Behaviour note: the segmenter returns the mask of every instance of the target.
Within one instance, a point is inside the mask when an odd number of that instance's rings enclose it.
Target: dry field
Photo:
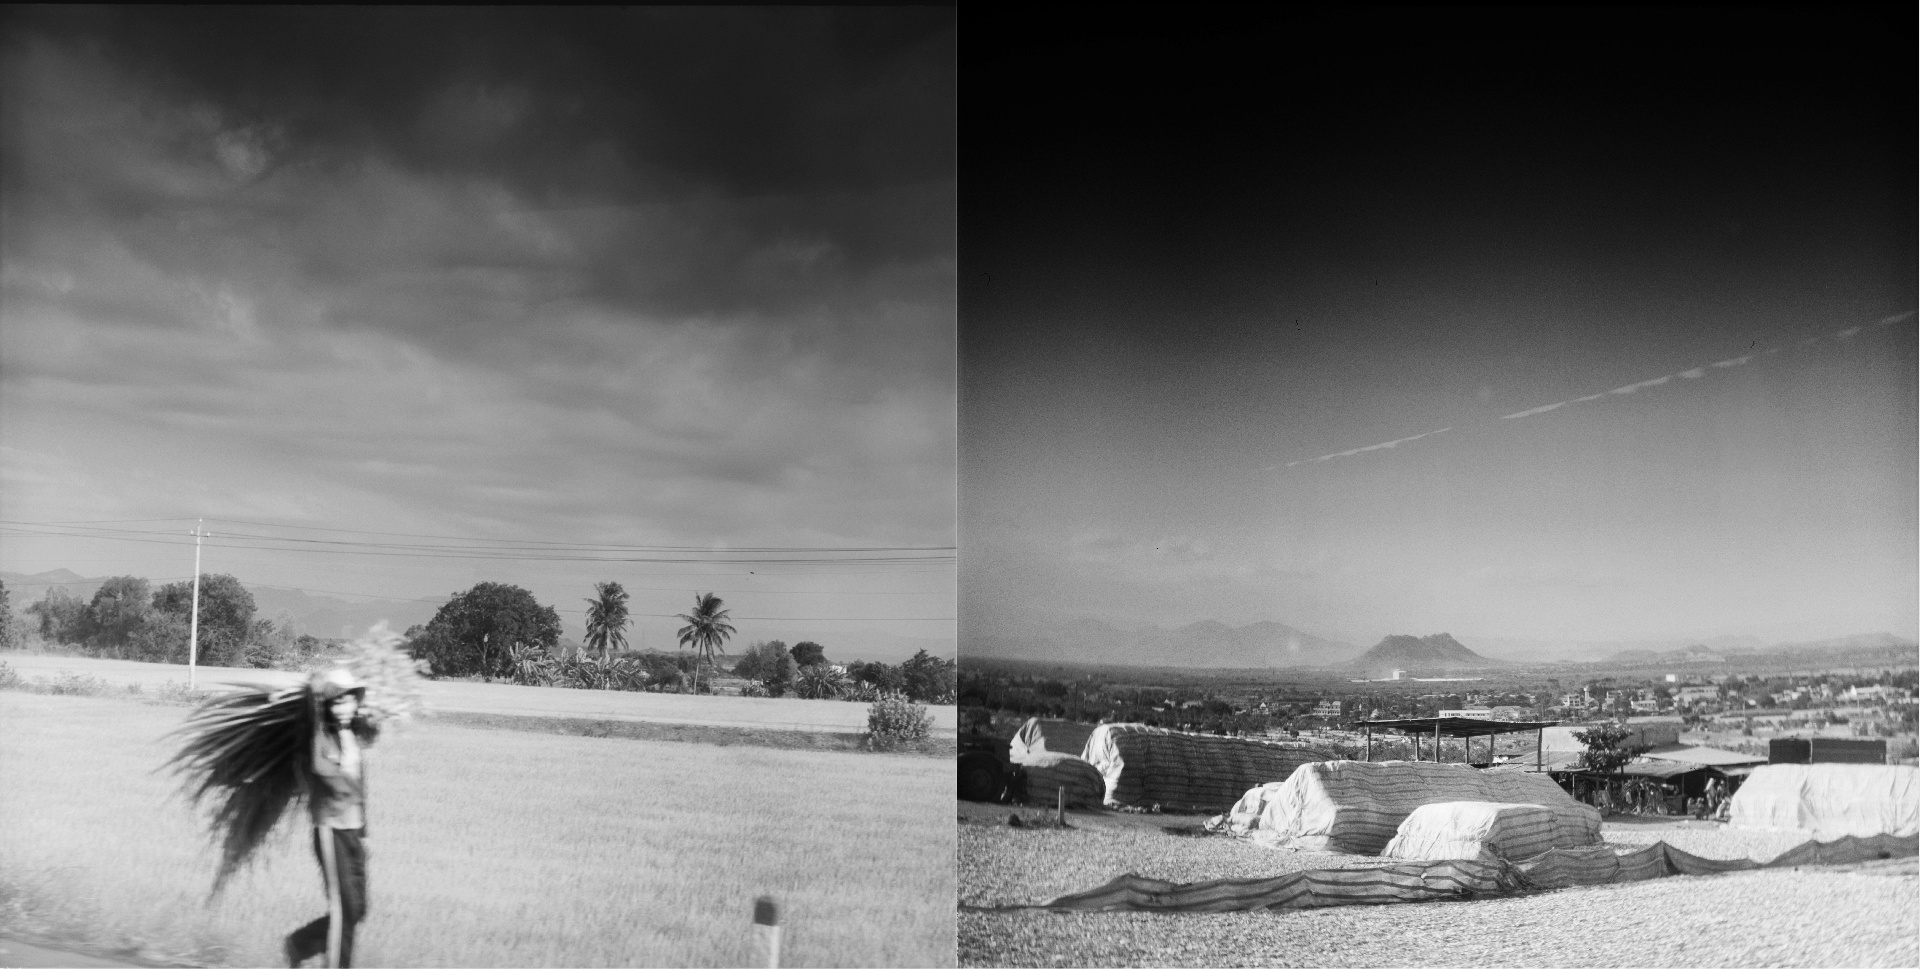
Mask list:
[[[369,753],[370,910],[357,957],[370,966],[746,965],[757,961],[751,918],[755,896],[774,895],[787,921],[782,960],[791,965],[951,965],[953,961],[952,774],[945,759],[592,738],[458,727],[429,722],[401,726]],[[153,772],[170,751],[159,739],[187,710],[124,699],[0,692],[0,935],[59,940],[84,951],[133,953],[149,960],[232,965],[276,965],[280,935],[322,912],[324,901],[302,828],[209,905],[212,860],[198,822],[176,798],[172,779]]]
[[[961,965],[1052,966],[1920,966],[1920,876],[1912,859],[1839,868],[1752,872],[1705,878],[1681,877],[1461,902],[1346,907],[1271,914],[1166,915],[1147,913],[1073,914],[1037,910],[981,911],[988,907],[1034,903],[1092,887],[1128,871],[1180,882],[1222,877],[1267,877],[1305,869],[1384,864],[1383,860],[1329,853],[1272,851],[1230,838],[1192,835],[1201,820],[1069,811],[1070,830],[1008,828],[1009,808],[962,804],[959,837],[959,944]],[[1768,856],[1798,841],[1788,834],[1745,835],[1688,824],[1606,824],[1605,839],[1624,846],[1665,838],[1688,851],[1717,857]]]
[[[453,712],[600,720],[644,721],[736,728],[857,732],[866,730],[867,704],[839,701],[784,698],[752,698],[531,687],[504,684],[428,681],[423,684],[424,698],[430,710]],[[3,659],[24,678],[53,678],[65,673],[96,677],[116,686],[138,683],[149,693],[167,682],[185,683],[188,673],[184,666],[104,659],[10,652]],[[223,683],[295,683],[297,674],[270,670],[200,667],[195,682],[203,688]],[[953,736],[955,729],[955,706],[929,706],[936,736]]]

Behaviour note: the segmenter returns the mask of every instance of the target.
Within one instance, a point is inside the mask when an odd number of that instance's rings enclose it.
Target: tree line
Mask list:
[[[711,692],[713,677],[724,672],[725,643],[736,633],[722,599],[711,593],[697,594],[678,634],[682,655],[628,651],[629,595],[617,582],[599,582],[588,604],[584,645],[563,641],[560,615],[521,586],[485,581],[450,597],[429,622],[406,629],[403,648],[435,677],[496,679],[531,685],[603,689]],[[100,657],[183,664],[188,660],[193,588],[190,579],[153,588],[145,578],[118,575],[105,581],[88,600],[55,586],[25,610],[26,625],[47,641]],[[790,648],[778,640],[756,644],[732,663],[731,675],[747,680],[744,695],[870,700],[896,693],[922,703],[952,703],[957,686],[955,663],[921,652],[899,665],[858,661],[835,667],[819,643],[801,642]],[[290,617],[277,622],[256,618],[254,596],[232,575],[210,574],[200,578],[197,662],[204,665],[295,669],[310,662],[333,642],[294,633]],[[13,646],[16,638],[8,590],[0,583],[0,645]]]
[[[139,576],[117,576],[107,579],[88,600],[55,586],[24,610],[27,626],[46,642],[69,646],[98,657],[185,664],[188,660],[194,591],[191,579],[155,587]],[[269,668],[293,667],[327,646],[327,641],[294,632],[290,618],[278,622],[256,617],[255,599],[235,577],[225,574],[208,574],[200,578],[197,662],[205,665]],[[0,597],[7,609],[8,638],[13,639],[10,603]]]

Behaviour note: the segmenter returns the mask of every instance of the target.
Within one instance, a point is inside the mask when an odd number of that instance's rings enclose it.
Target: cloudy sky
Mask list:
[[[961,300],[962,635],[1011,634],[1045,616],[1091,616],[1122,624],[1274,620],[1367,646],[1386,634],[1450,632],[1465,641],[1685,639],[1735,633],[1777,640],[1916,630],[1915,103],[1911,13],[1506,11],[1282,16],[1255,24],[1201,13],[1148,24],[1030,30],[983,56],[969,46],[962,113]]]
[[[8,525],[0,569],[178,577],[191,574],[190,548],[123,531],[183,536],[198,515],[220,520],[206,566],[255,584],[400,597],[446,594],[485,579],[525,584],[573,625],[594,581],[625,582],[637,614],[683,612],[695,591],[718,591],[731,605],[743,638],[819,639],[952,639],[955,525],[956,23],[951,10],[293,10],[11,9],[4,20],[0,225],[0,517],[11,523],[109,522],[120,540],[76,539],[82,528]],[[672,622],[642,623],[647,645],[667,645]],[[330,546],[231,537],[242,534],[362,543]],[[418,555],[396,543],[479,546]]]

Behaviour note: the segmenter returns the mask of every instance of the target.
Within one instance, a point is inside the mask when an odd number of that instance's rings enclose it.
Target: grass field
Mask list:
[[[789,965],[952,965],[954,960],[952,773],[945,759],[599,738],[460,727],[428,720],[397,730],[369,752],[370,911],[357,957],[362,964],[405,966],[749,965],[759,961],[750,919],[755,897],[777,897],[786,921],[782,961]],[[211,904],[206,899],[214,863],[198,822],[173,795],[174,781],[154,771],[171,751],[160,739],[187,711],[111,697],[72,697],[3,692],[0,700],[0,933],[66,941],[89,950],[137,952],[149,959],[232,965],[277,965],[279,937],[322,911],[323,899],[302,826]]]

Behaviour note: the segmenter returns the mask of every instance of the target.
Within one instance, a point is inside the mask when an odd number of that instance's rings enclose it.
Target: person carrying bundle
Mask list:
[[[364,749],[377,738],[378,727],[365,708],[366,687],[346,668],[316,673],[303,685],[278,689],[242,687],[206,700],[179,730],[188,740],[169,763],[183,773],[186,793],[196,805],[212,799],[211,833],[224,844],[212,892],[217,895],[231,876],[247,864],[290,806],[304,797],[313,823],[313,844],[328,902],[328,912],[285,937],[282,950],[291,967],[324,953],[328,967],[350,967],[356,929],[367,909]]]
[[[298,966],[313,955],[327,954],[327,966],[350,967],[354,930],[366,912],[365,791],[362,743],[370,744],[377,734],[359,715],[365,691],[348,670],[338,669],[314,676],[309,690],[317,724],[312,741],[312,768],[307,777],[309,807],[314,827],[313,842],[329,904],[328,912],[287,936],[283,949],[290,966]]]

